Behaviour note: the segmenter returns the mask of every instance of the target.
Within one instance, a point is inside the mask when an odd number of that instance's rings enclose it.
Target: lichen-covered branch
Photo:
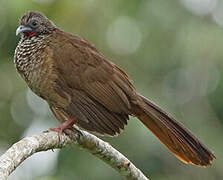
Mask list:
[[[0,158],[0,180],[6,180],[9,175],[27,158],[33,154],[37,152],[50,150],[51,149],[62,148],[69,144],[74,143],[84,149],[88,151],[102,160],[121,174],[121,175],[127,179],[136,180],[147,180],[148,178],[138,169],[123,155],[115,149],[108,143],[103,141],[95,136],[85,131],[80,130],[76,131],[67,130],[65,135],[64,133],[59,141],[58,134],[55,132],[48,132],[33,136],[25,138],[16,143],[3,154]]]

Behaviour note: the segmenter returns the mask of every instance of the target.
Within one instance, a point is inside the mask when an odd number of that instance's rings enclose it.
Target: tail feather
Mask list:
[[[214,154],[211,153],[191,132],[161,109],[157,106],[144,97],[140,96],[143,101],[139,106],[140,107],[136,115],[147,128],[151,130],[154,134],[170,151],[174,153],[175,156],[185,163],[188,163],[200,166],[205,166],[210,165],[215,158]]]

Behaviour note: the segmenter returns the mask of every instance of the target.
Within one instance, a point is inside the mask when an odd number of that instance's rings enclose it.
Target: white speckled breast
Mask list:
[[[15,53],[14,62],[18,71],[23,78],[24,78],[28,85],[37,95],[42,96],[41,90],[44,85],[45,79],[47,79],[47,76],[50,72],[47,71],[47,67],[45,57],[43,56],[43,52],[47,45],[49,36],[41,36],[41,35],[36,37],[26,38],[22,37],[15,51]]]

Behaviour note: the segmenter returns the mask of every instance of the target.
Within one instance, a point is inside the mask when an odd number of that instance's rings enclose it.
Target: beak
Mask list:
[[[32,28],[21,25],[21,26],[18,27],[16,31],[16,36],[21,33],[25,32],[29,32],[32,31]]]

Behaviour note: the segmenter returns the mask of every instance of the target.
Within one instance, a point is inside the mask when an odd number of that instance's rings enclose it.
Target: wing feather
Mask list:
[[[123,129],[125,124],[127,124],[128,116],[131,112],[131,105],[130,100],[136,93],[127,75],[115,65],[106,60],[91,44],[84,40],[58,30],[53,42],[51,44],[51,49],[57,49],[53,60],[57,70],[61,76],[60,85],[67,88],[61,88],[61,91],[67,91],[66,93],[62,92],[60,94],[68,94],[71,98],[71,102],[68,107],[65,108],[68,116],[78,116],[78,122],[81,127],[91,131],[97,132],[101,134],[116,135]]]

